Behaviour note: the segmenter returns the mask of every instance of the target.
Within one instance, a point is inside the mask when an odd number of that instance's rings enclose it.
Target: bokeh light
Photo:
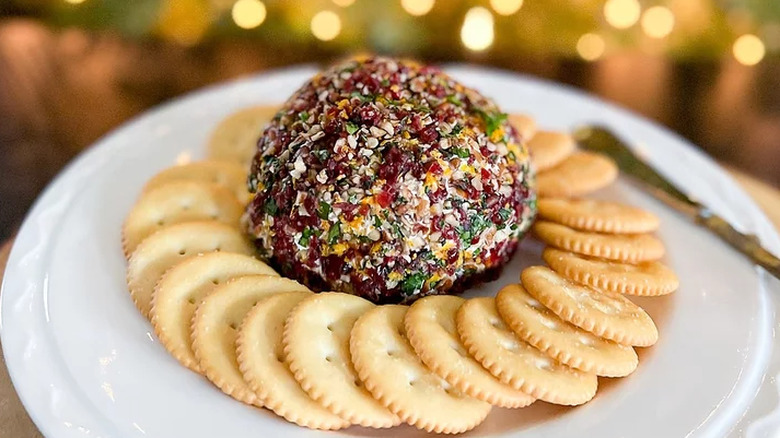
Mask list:
[[[669,35],[674,28],[675,20],[674,14],[667,8],[663,6],[655,6],[648,9],[642,14],[641,25],[644,33],[653,38],[663,38]]]
[[[315,37],[323,41],[329,41],[337,37],[341,31],[341,20],[335,12],[325,10],[317,13],[311,20],[311,31]]]
[[[341,7],[347,7],[352,5],[355,1],[356,0],[333,0],[333,3]]]
[[[628,28],[634,25],[639,19],[641,11],[641,7],[638,0],[608,0],[604,6],[604,15],[607,22],[615,28],[622,29]]]
[[[232,6],[232,17],[237,26],[246,29],[256,28],[263,23],[266,17],[266,6],[259,0],[239,0]]]
[[[741,35],[734,43],[733,48],[733,54],[738,62],[744,65],[751,66],[757,64],[764,58],[766,50],[763,42],[757,36],[750,34]]]
[[[401,0],[401,5],[404,10],[408,13],[414,16],[421,16],[426,14],[430,12],[434,6],[435,0]]]
[[[605,48],[605,41],[601,36],[593,33],[586,33],[579,38],[576,47],[577,51],[582,58],[588,61],[593,61],[599,59],[604,54]]]
[[[466,14],[463,25],[461,29],[461,39],[464,45],[469,49],[475,51],[481,51],[486,49],[492,45],[494,38],[494,22],[492,14],[488,10],[483,7],[472,7]]]
[[[85,2],[85,0],[65,0],[66,3],[73,4],[75,5],[80,4]]]
[[[523,4],[523,0],[490,0],[490,4],[494,11],[499,14],[507,16],[515,13],[521,8]]]

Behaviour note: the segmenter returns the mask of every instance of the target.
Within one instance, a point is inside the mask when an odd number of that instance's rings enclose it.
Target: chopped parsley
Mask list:
[[[381,228],[382,224],[382,221],[378,216],[374,216],[374,226],[377,228]]]
[[[328,232],[327,239],[329,244],[333,245],[334,244],[335,244],[338,238],[341,234],[341,231],[340,222],[337,222],[333,225],[332,225]]]
[[[463,103],[457,96],[453,94],[446,97],[446,100],[451,103],[457,106],[463,106]]]
[[[318,216],[319,218],[327,220],[331,211],[331,205],[323,201],[322,200],[319,204],[318,212]]]
[[[274,199],[272,198],[268,198],[265,203],[264,206],[264,211],[268,214],[272,216],[275,216],[278,211],[278,207]]]
[[[470,154],[468,150],[464,148],[463,148],[454,147],[449,149],[450,153],[461,158],[466,158],[470,157]]]
[[[410,296],[416,292],[421,290],[427,277],[423,272],[418,272],[407,276],[403,281],[401,285],[401,289],[404,295]]]
[[[303,111],[298,114],[299,118],[302,122],[306,122],[309,118],[310,115],[309,114],[307,111]]]
[[[386,79],[386,78],[382,80],[381,83],[382,86],[387,87],[391,84],[390,83],[389,79]]]
[[[506,221],[510,218],[512,214],[512,210],[505,208],[501,208],[498,213],[502,221]]]
[[[351,135],[358,131],[360,129],[358,125],[352,122],[349,122],[349,120],[346,124],[346,131]]]
[[[488,136],[492,136],[492,135],[508,117],[508,115],[504,113],[499,112],[491,114],[481,110],[476,110],[485,123],[486,125],[486,132]]]
[[[320,161],[320,162],[324,162],[327,159],[329,155],[329,151],[325,149],[316,149],[318,150],[313,150],[311,153],[317,157]]]
[[[299,244],[302,246],[308,246],[310,242],[311,236],[315,235],[315,231],[310,227],[306,227],[302,232],[301,237],[299,240]]]

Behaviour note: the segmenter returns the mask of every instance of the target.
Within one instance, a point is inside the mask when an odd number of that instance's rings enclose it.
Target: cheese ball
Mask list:
[[[495,277],[510,258],[536,214],[534,178],[524,141],[494,102],[433,67],[406,60],[374,57],[344,61],[313,77],[288,99],[261,136],[248,181],[254,195],[244,220],[262,256],[286,276],[296,279],[315,290],[334,290],[358,295],[377,303],[407,303],[426,295],[458,292],[478,282]]]

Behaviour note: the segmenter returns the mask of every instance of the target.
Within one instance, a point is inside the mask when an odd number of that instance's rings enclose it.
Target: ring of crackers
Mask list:
[[[554,167],[559,164],[574,152],[576,145],[574,138],[568,133],[549,131],[538,131],[528,140],[527,144],[531,159],[537,171],[543,171]]]
[[[659,226],[659,221],[658,217],[647,211],[627,205],[613,202],[589,199],[564,199],[542,198],[537,201],[538,213],[541,218],[578,230],[602,233],[628,234],[649,233],[657,230]]]
[[[214,220],[238,227],[240,218],[243,213],[243,207],[230,190],[219,185],[188,181],[175,181],[152,189],[142,194],[127,217],[123,227],[123,248],[126,256],[130,255],[145,238],[162,228],[177,223],[204,220]]]
[[[261,136],[265,126],[279,110],[279,106],[269,105],[263,105],[243,109],[229,115],[218,124],[213,131],[207,145],[208,158],[233,162],[241,165],[244,169],[248,169],[257,150],[257,141]]]
[[[189,181],[220,185],[232,191],[238,200],[245,204],[249,199],[250,195],[247,188],[246,177],[246,171],[241,165],[225,161],[207,160],[205,161],[193,162],[168,168],[158,173],[147,182],[143,190],[147,192],[168,183],[182,181]]]
[[[600,154],[582,151],[578,151],[573,153],[556,166],[537,174],[537,192],[540,197],[579,197],[594,192],[611,184],[618,177],[618,169],[616,164],[610,159]]]
[[[236,349],[237,330],[244,318],[255,304],[262,298],[278,293],[291,292],[311,292],[308,288],[293,280],[271,275],[250,275],[234,278],[214,288],[213,292],[204,298],[197,307],[192,322],[191,332],[193,352],[206,377],[226,394],[244,403],[262,407],[255,394],[244,380],[238,365]]]
[[[679,281],[675,273],[665,265],[657,261],[642,262],[635,264],[627,264],[592,258],[552,248],[546,248],[542,255],[546,263],[556,272],[572,281],[598,289],[636,296],[659,296],[669,294],[675,291],[679,285]]]
[[[168,269],[188,257],[208,252],[224,251],[249,255],[254,254],[254,248],[240,231],[231,226],[215,221],[197,221],[171,225],[156,232],[144,240],[136,249],[128,261],[127,282],[132,299],[141,313],[146,317],[150,317],[152,295],[157,282]]]
[[[478,362],[470,356],[458,337],[455,321],[456,312],[465,301],[462,297],[444,295],[436,295],[423,298],[412,304],[405,318],[405,325],[407,336],[414,350],[426,366],[457,389],[472,397],[500,407],[511,408],[518,408],[530,405],[535,399],[529,395],[500,382]]]
[[[203,373],[192,349],[191,326],[196,307],[204,297],[211,293],[216,285],[226,282],[232,278],[247,275],[260,274],[277,276],[279,275],[264,263],[250,256],[239,254],[220,252],[212,252],[187,259],[167,271],[157,284],[152,299],[151,322],[157,336],[163,345],[181,364],[198,373]]]
[[[310,397],[335,414],[353,424],[374,428],[388,428],[400,424],[400,419],[381,404],[363,387],[352,364],[349,349],[350,332],[356,320],[367,311],[374,307],[372,303],[358,296],[342,293],[324,292],[305,299],[291,311],[285,323],[282,342],[286,361],[295,378]]]
[[[357,320],[351,333],[350,350],[354,366],[365,386],[374,397],[406,423],[429,432],[444,433],[462,433],[475,427],[483,421],[491,410],[490,404],[465,396],[428,369],[420,360],[407,340],[404,327],[404,320],[408,307],[400,305],[385,305],[372,308]]]
[[[564,250],[588,256],[602,258],[621,262],[636,263],[661,259],[665,252],[665,247],[660,240],[649,234],[631,234],[623,235],[590,233],[578,231],[560,224],[538,220],[533,226],[534,233],[544,242],[554,247]]]
[[[638,364],[638,356],[632,347],[605,340],[562,320],[538,301],[529,295],[521,285],[514,284],[506,286],[499,291],[496,297],[496,306],[502,318],[517,336],[561,363],[585,372],[607,377],[623,377],[634,371]]]
[[[595,335],[621,344],[644,347],[653,345],[658,340],[658,331],[652,319],[644,310],[620,294],[608,291],[598,291],[571,282],[547,267],[535,266],[523,270],[521,277],[525,290],[543,305],[552,311],[562,319]]]
[[[350,426],[349,422],[334,414],[308,396],[295,379],[285,362],[282,343],[282,339],[285,320],[294,307],[312,294],[305,292],[283,292],[261,299],[245,317],[239,329],[237,341],[237,358],[242,375],[263,405],[288,421],[310,429],[333,430],[341,429]]]
[[[496,308],[495,299],[491,297],[481,297],[466,301],[459,310],[456,317],[457,329],[461,339],[471,355],[502,382],[541,400],[554,404],[571,405],[583,404],[594,397],[597,389],[597,379],[595,375],[579,371],[558,362],[519,338],[506,327]]]
[[[532,138],[533,138],[537,131],[537,124],[534,118],[528,115],[516,113],[517,114],[509,114],[508,119],[509,122],[517,132],[521,140],[527,143]]]

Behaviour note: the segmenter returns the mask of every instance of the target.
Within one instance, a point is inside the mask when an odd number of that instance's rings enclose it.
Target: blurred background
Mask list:
[[[410,56],[437,63],[462,61],[518,71],[573,85],[640,113],[680,133],[716,159],[775,186],[780,186],[780,15],[780,0],[165,0],[0,0],[0,241],[11,236],[38,193],[63,165],[95,140],[129,118],[165,100],[209,84],[296,63],[326,63],[351,53],[368,52]]]

